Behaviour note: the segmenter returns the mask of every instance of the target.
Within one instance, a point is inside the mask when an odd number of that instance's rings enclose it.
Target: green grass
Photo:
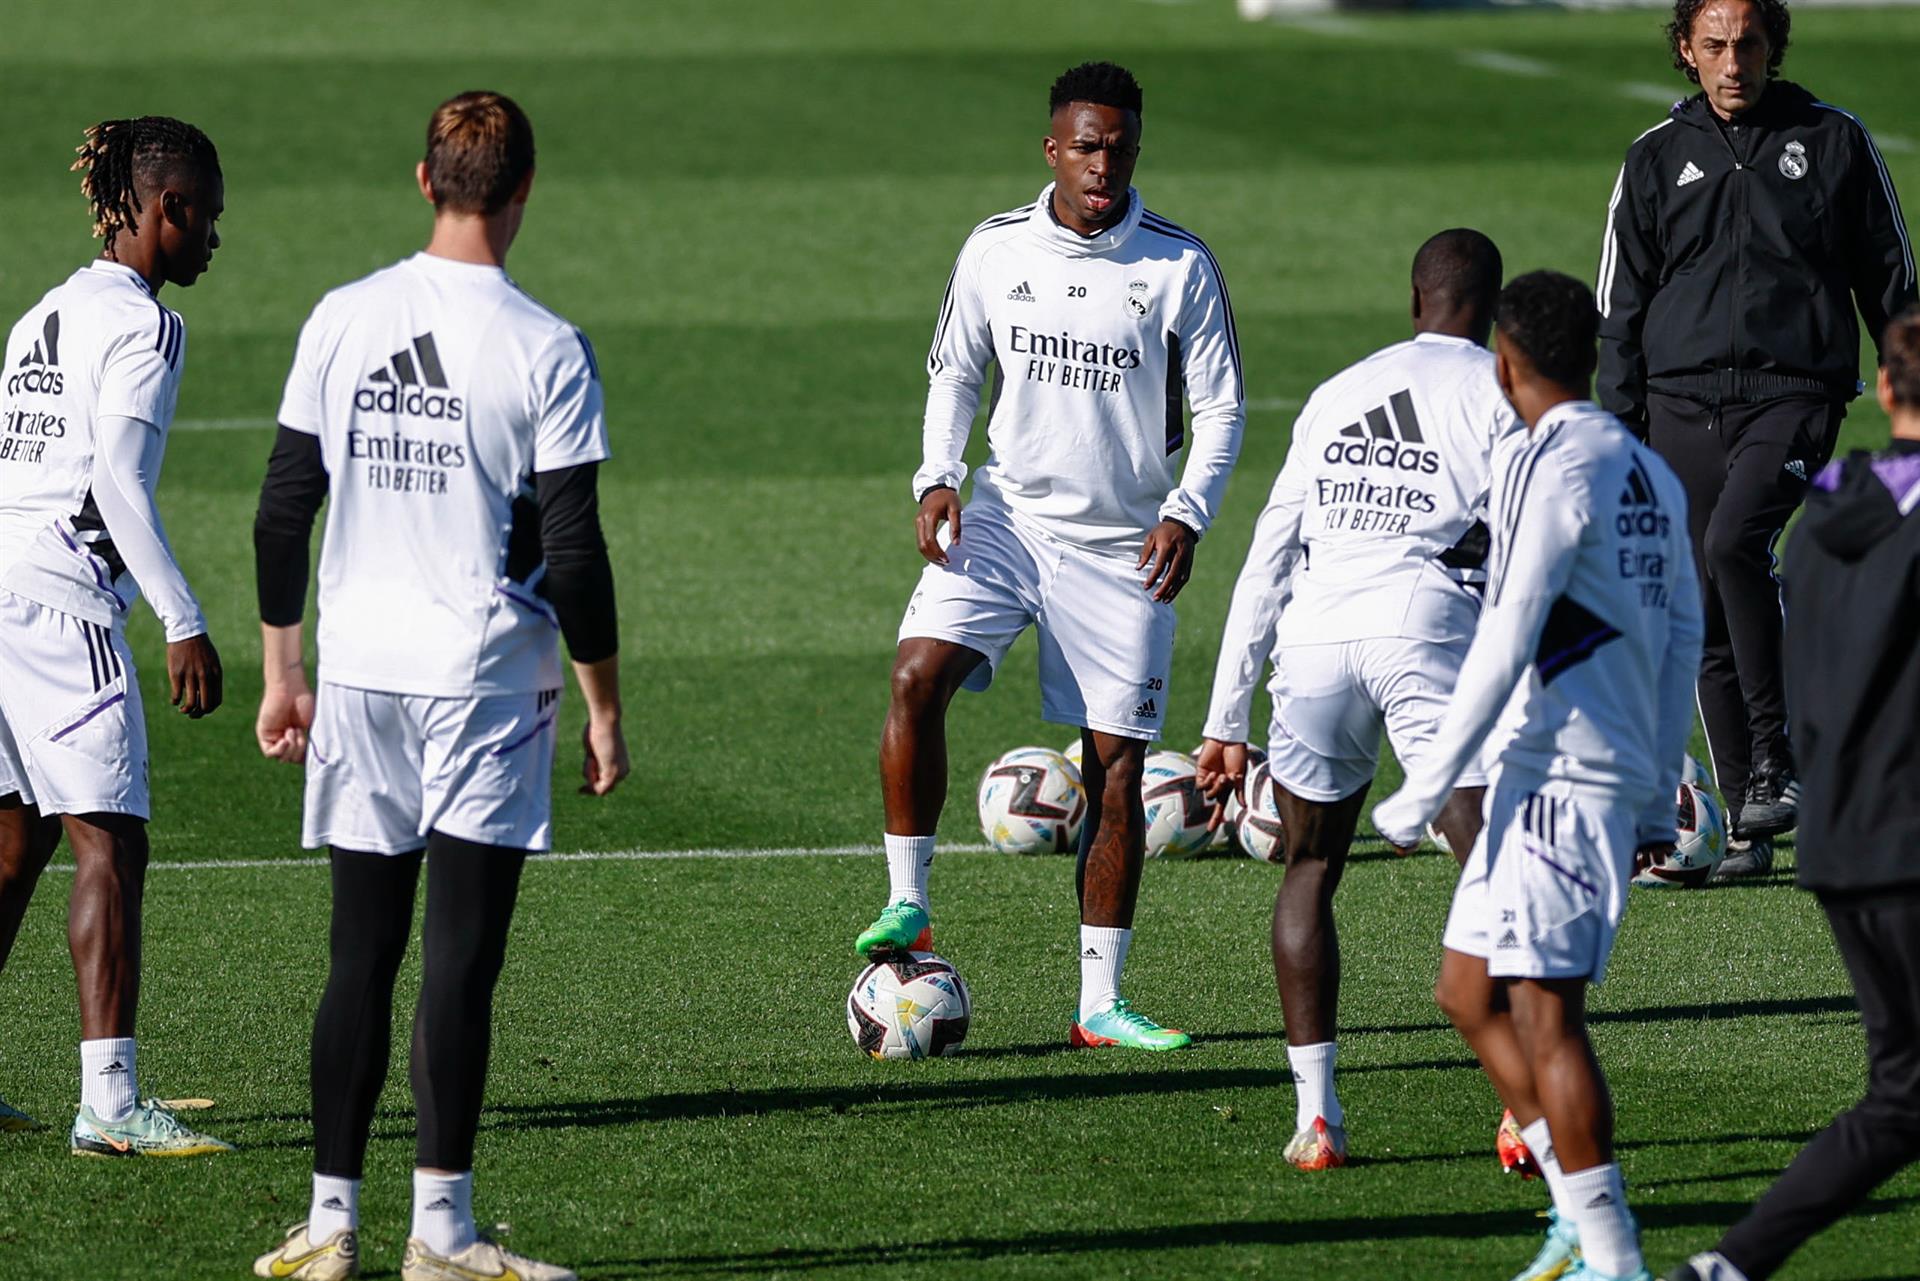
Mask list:
[[[91,252],[68,158],[84,123],[159,110],[200,122],[220,145],[229,184],[224,250],[201,286],[167,295],[190,321],[189,367],[161,503],[230,669],[231,706],[199,724],[162,712],[157,629],[144,613],[132,625],[152,715],[157,858],[209,862],[297,856],[299,774],[258,760],[249,731],[258,684],[248,529],[294,331],[323,290],[416,249],[427,227],[408,176],[431,105],[477,83],[515,94],[537,122],[542,166],[514,274],[591,333],[603,360],[616,451],[603,504],[620,576],[633,781],[608,803],[575,797],[562,756],[555,831],[565,850],[872,843],[881,825],[872,758],[898,615],[916,574],[906,480],[916,462],[924,348],[951,257],[972,223],[1039,190],[1042,91],[1059,68],[1090,55],[1129,61],[1149,92],[1140,186],[1154,207],[1206,236],[1232,284],[1253,404],[1241,472],[1183,599],[1168,738],[1196,739],[1228,591],[1297,404],[1320,378],[1405,331],[1406,260],[1431,230],[1464,222],[1493,234],[1514,270],[1549,265],[1590,277],[1619,155],[1661,112],[1620,84],[1669,85],[1656,14],[1432,14],[1243,28],[1224,4],[954,3],[336,3],[319,10],[175,0],[163,26],[51,5],[8,16],[0,315],[13,316]],[[899,1068],[858,1061],[840,1024],[851,937],[879,897],[877,859],[822,857],[539,865],[528,877],[501,1013],[481,1155],[481,1215],[514,1224],[513,1242],[603,1276],[1322,1274],[1485,1278],[1524,1260],[1541,1196],[1492,1174],[1492,1095],[1428,1000],[1450,867],[1364,855],[1340,897],[1347,965],[1343,1089],[1363,1161],[1323,1180],[1280,1169],[1292,1106],[1265,952],[1272,869],[1235,860],[1149,869],[1129,993],[1201,1037],[1192,1053],[1149,1060],[1057,1053],[1074,992],[1069,864],[949,853],[937,871],[942,945],[970,978],[979,1019],[963,1056]],[[153,873],[141,1055],[149,1087],[220,1099],[208,1125],[242,1145],[233,1157],[136,1167],[69,1160],[57,1135],[0,1138],[0,1277],[228,1277],[305,1209],[307,1034],[324,967],[325,876],[295,864]],[[1815,907],[1779,877],[1760,886],[1636,900],[1596,1024],[1621,1111],[1622,1156],[1658,1265],[1710,1240],[1862,1082],[1861,1033]],[[1920,191],[1920,114],[1909,91],[1920,13],[1804,12],[1789,70],[1870,122],[1909,201]],[[56,1122],[72,1103],[75,1023],[55,872],[0,983],[0,1093]],[[964,799],[977,768],[1007,746],[1069,737],[1038,720],[1032,642],[1018,646],[990,697],[964,699],[952,721],[957,805],[947,839],[975,840]],[[1908,1174],[1797,1260],[1790,1277],[1912,1277],[1920,1179]],[[376,1130],[366,1207],[370,1267],[395,1271],[412,1144],[399,1065]],[[1504,75],[1460,60],[1471,49],[1551,63],[1555,77]],[[1862,402],[1846,427],[1852,445],[1884,436],[1884,418]]]

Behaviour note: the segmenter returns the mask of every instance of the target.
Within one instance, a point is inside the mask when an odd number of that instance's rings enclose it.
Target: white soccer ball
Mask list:
[[[1031,746],[1012,749],[989,765],[980,782],[976,806],[986,841],[1000,852],[1026,854],[1071,852],[1077,849],[1087,805],[1078,769],[1060,753],[1044,747]]]
[[[1719,807],[1710,794],[1697,785],[1682,782],[1676,790],[1676,840],[1673,854],[1657,861],[1637,858],[1633,884],[1653,888],[1685,888],[1703,885],[1726,856],[1726,832],[1724,819]]]
[[[1142,778],[1142,797],[1146,815],[1145,853],[1148,857],[1191,858],[1206,852],[1210,837],[1211,806],[1197,787],[1195,764],[1186,754],[1172,751],[1153,752],[1146,758]]]
[[[1228,852],[1236,848],[1236,822],[1244,807],[1235,791],[1230,787],[1224,795],[1223,807],[1222,822],[1214,830],[1207,848],[1209,853]],[[1261,748],[1248,746],[1247,769],[1266,759],[1266,752]],[[1191,754],[1197,759],[1203,744],[1197,746]]]
[[[847,1026],[857,1046],[875,1059],[917,1059],[951,1054],[967,1036],[970,1020],[970,995],[963,980],[953,965],[932,952],[915,952],[869,965],[859,974],[847,999]]]
[[[1681,782],[1703,789],[1711,790],[1714,786],[1711,774],[1698,758],[1689,753],[1684,756]]]
[[[1284,828],[1268,762],[1263,760],[1249,768],[1244,785],[1245,801],[1235,823],[1236,839],[1243,852],[1258,860],[1277,864],[1284,863]]]
[[[1072,741],[1061,753],[1064,757],[1077,771],[1081,769],[1083,761],[1084,740],[1077,735]]]

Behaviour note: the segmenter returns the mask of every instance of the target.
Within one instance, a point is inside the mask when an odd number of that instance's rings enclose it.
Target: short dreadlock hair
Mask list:
[[[1769,45],[1768,72],[1769,80],[1778,76],[1789,42],[1791,19],[1786,0],[1751,0],[1761,20]],[[1698,71],[1687,62],[1681,51],[1682,42],[1691,39],[1693,27],[1699,13],[1711,0],[1675,0],[1672,19],[1666,26],[1674,66],[1694,84],[1700,83]]]
[[[1536,271],[1516,277],[1500,292],[1497,309],[1497,326],[1502,335],[1524,354],[1541,376],[1567,388],[1588,388],[1597,364],[1598,312],[1594,296],[1584,283],[1556,271]]]
[[[1083,63],[1064,72],[1052,85],[1049,103],[1049,115],[1071,102],[1086,102],[1133,112],[1136,116],[1142,113],[1142,89],[1130,71],[1112,62],[1101,61]]]
[[[460,213],[490,215],[505,207],[535,165],[534,131],[525,112],[510,97],[491,91],[467,91],[444,102],[432,113],[427,132],[425,162],[436,206]]]
[[[215,146],[200,129],[169,116],[147,116],[138,118],[103,121],[88,128],[71,171],[84,172],[81,188],[93,211],[93,236],[104,239],[106,251],[111,252],[119,231],[137,235],[136,220],[142,207],[140,193],[188,173],[197,176],[216,175],[221,171]]]

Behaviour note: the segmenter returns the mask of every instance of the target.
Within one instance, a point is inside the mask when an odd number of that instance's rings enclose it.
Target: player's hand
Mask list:
[[[207,635],[203,633],[167,645],[166,656],[172,704],[191,718],[199,718],[216,710],[223,700],[223,672],[218,654]]]
[[[1416,850],[1429,817],[1421,813],[1419,802],[1408,794],[1405,787],[1376,806],[1372,814],[1373,825],[1380,836],[1392,845],[1396,853],[1404,857]]]
[[[304,762],[307,754],[309,733],[314,719],[315,699],[302,671],[299,680],[271,681],[264,690],[255,728],[257,744],[266,758],[297,764]]]
[[[1148,570],[1145,588],[1155,601],[1170,602],[1178,595],[1190,576],[1197,536],[1193,530],[1178,521],[1164,518],[1149,534],[1142,548],[1136,567]]]
[[[1202,793],[1215,803],[1209,825],[1209,830],[1217,830],[1225,820],[1227,790],[1244,800],[1244,782],[1249,750],[1245,743],[1224,741],[1204,738],[1196,760],[1196,783]]]
[[[948,486],[937,486],[926,493],[922,498],[916,520],[916,535],[920,554],[931,563],[945,566],[948,562],[947,551],[938,544],[937,533],[943,521],[949,528],[949,546],[959,541],[961,534],[961,507],[957,491]]]
[[[618,720],[596,720],[590,717],[583,733],[584,760],[583,765],[584,784],[579,790],[582,795],[603,796],[609,794],[631,771],[627,746]]]

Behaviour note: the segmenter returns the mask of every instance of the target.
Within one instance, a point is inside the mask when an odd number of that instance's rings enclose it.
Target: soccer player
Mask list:
[[[1142,90],[1128,70],[1103,61],[1072,67],[1053,84],[1044,153],[1055,177],[1034,202],[984,220],[966,240],[953,271],[930,352],[922,466],[914,477],[919,551],[929,563],[905,611],[880,751],[891,903],[855,943],[862,956],[930,944],[927,878],[947,786],[945,713],[958,689],[985,690],[1012,643],[1031,624],[1038,629],[1042,710],[1049,721],[1080,726],[1089,810],[1076,869],[1082,920],[1080,1001],[1068,1035],[1073,1045],[1170,1050],[1190,1039],[1149,1020],[1119,996],[1144,854],[1144,817],[1140,788],[1146,748],[1162,727],[1175,625],[1173,601],[1188,579],[1195,545],[1216,515],[1244,428],[1242,377],[1230,305],[1216,261],[1199,238],[1147,209],[1131,182],[1141,139]],[[963,453],[989,364],[995,365],[989,460],[975,475],[972,500],[962,509]],[[1177,487],[1174,462],[1185,441],[1181,393],[1192,407],[1192,443]]]
[[[1462,872],[1448,921],[1437,997],[1517,1119],[1550,1187],[1554,1213],[1543,1248],[1519,1278],[1649,1279],[1612,1152],[1612,1102],[1584,1026],[1586,988],[1601,980],[1624,907],[1637,852],[1657,853],[1675,837],[1671,763],[1682,758],[1704,627],[1687,531],[1685,491],[1664,461],[1589,399],[1596,358],[1597,311],[1587,287],[1559,273],[1537,272],[1514,279],[1499,296],[1497,366],[1501,386],[1529,430],[1496,453],[1490,499],[1493,522],[1489,595],[1435,744],[1409,764],[1404,788],[1374,809],[1375,828],[1396,846],[1411,847],[1478,752],[1493,776],[1483,829]]]
[[[1332,903],[1376,765],[1383,723],[1401,761],[1414,762],[1430,750],[1478,616],[1487,546],[1486,507],[1489,461],[1495,442],[1520,428],[1496,381],[1488,342],[1502,276],[1500,253],[1491,240],[1477,231],[1457,228],[1434,235],[1417,251],[1412,270],[1412,338],[1370,355],[1316,388],[1296,422],[1289,453],[1258,523],[1227,619],[1199,764],[1199,785],[1215,794],[1244,782],[1252,693],[1271,650],[1274,667],[1269,763],[1285,831],[1285,875],[1276,898],[1272,931],[1273,958],[1297,1095],[1297,1130],[1284,1155],[1301,1169],[1318,1170],[1345,1164],[1344,1113],[1333,1085],[1339,958]],[[1478,831],[1485,778],[1469,766],[1438,821],[1451,847],[1463,860]]]
[[[520,290],[503,268],[533,185],[533,127],[516,103],[494,92],[465,92],[434,110],[416,181],[436,213],[426,250],[326,295],[303,327],[285,392],[255,530],[266,683],[256,734],[267,757],[306,764],[304,844],[332,847],[331,967],[311,1042],[315,1156],[310,1216],[255,1264],[256,1275],[327,1281],[356,1274],[359,1188],[371,1119],[387,1073],[394,976],[407,948],[423,854],[427,872],[422,986],[413,1026],[411,1081],[418,1118],[412,1225],[401,1272],[405,1281],[568,1281],[574,1273],[510,1253],[478,1234],[472,1207],[472,1160],[490,1045],[491,1005],[526,852],[548,848],[562,634],[587,706],[583,792],[605,796],[629,771],[621,727],[614,583],[597,512],[597,465],[609,455],[598,366],[583,333]],[[305,677],[301,630],[312,519],[330,495],[319,577],[318,696]]]
[[[156,298],[166,283],[188,288],[209,268],[225,191],[215,147],[200,130],[173,118],[150,117],[104,121],[87,130],[78,162],[102,255],[51,290],[11,329],[0,377],[0,682],[0,964],[4,964],[40,875],[64,831],[76,862],[68,929],[81,1013],[82,1100],[71,1129],[71,1151],[93,1156],[180,1156],[227,1151],[228,1145],[187,1128],[155,1101],[137,1097],[135,1032],[149,801],[147,745],[141,694],[123,627],[137,593],[145,595],[163,625],[171,701],[191,718],[209,715],[222,701],[222,670],[202,612],[170,550],[154,497],[185,358],[185,322]],[[0,1103],[0,1130],[33,1127],[26,1115]]]

